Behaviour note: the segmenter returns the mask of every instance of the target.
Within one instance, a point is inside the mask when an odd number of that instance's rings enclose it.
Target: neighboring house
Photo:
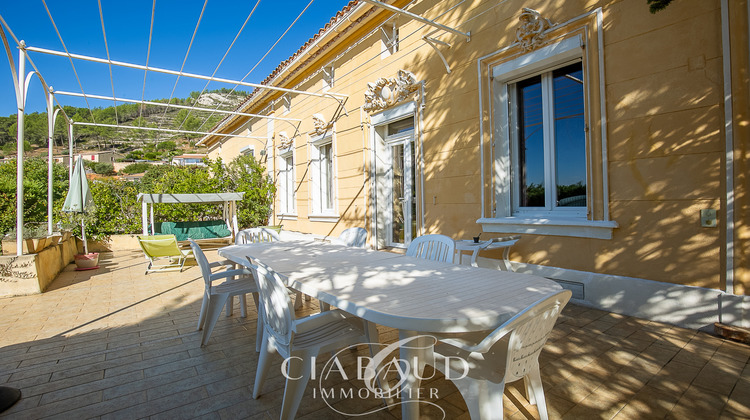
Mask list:
[[[80,155],[85,160],[92,162],[112,164],[114,166],[117,161],[124,158],[124,155],[115,151],[82,151],[74,154],[74,160]],[[61,163],[69,167],[69,160],[70,160],[68,155],[58,155],[53,158],[55,162]]]
[[[552,278],[573,290],[576,301],[614,311],[697,328],[719,321],[750,327],[750,192],[747,175],[750,132],[748,82],[748,0],[681,0],[652,15],[646,1],[567,1],[491,0],[471,2],[425,0],[413,2],[398,0],[390,3],[471,36],[467,37],[364,3],[351,2],[293,56],[279,65],[263,83],[313,95],[256,89],[237,110],[244,113],[268,115],[268,119],[231,116],[216,126],[219,131],[260,137],[277,190],[273,223],[300,232],[334,236],[350,225],[368,228],[370,245],[378,249],[404,248],[418,235],[440,232],[456,239],[522,234],[511,255],[517,270]],[[234,159],[243,139],[208,136],[201,140],[212,158]],[[500,252],[484,252],[482,264],[495,267]]]
[[[171,161],[171,165],[186,166],[192,165],[195,166],[205,166],[204,159],[207,156],[204,154],[185,154],[183,155],[174,156]]]

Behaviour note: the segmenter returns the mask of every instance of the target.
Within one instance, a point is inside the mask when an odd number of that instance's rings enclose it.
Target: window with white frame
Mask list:
[[[311,141],[311,152],[312,210],[313,214],[324,216],[336,216],[335,203],[335,180],[334,153],[332,136],[329,136],[317,138]]]
[[[610,238],[617,223],[608,220],[608,211],[604,146],[606,129],[600,105],[604,100],[604,93],[596,83],[602,80],[602,58],[597,48],[584,48],[584,38],[577,34],[561,38],[556,42],[530,52],[515,55],[510,59],[496,61],[489,66],[493,114],[494,168],[494,204],[492,216],[478,220],[486,231],[586,237]],[[589,130],[594,125],[598,131]]]
[[[246,146],[240,149],[240,154],[242,154],[244,156],[250,156],[255,157],[255,150],[254,146]]]
[[[281,154],[280,156],[278,182],[280,202],[280,211],[284,214],[291,214],[295,213],[295,190],[294,167],[293,151],[289,150]]]
[[[586,217],[587,201],[587,169],[586,132],[584,116],[584,81],[581,61],[577,61],[509,83],[509,110],[511,129],[511,155],[513,210],[513,215],[551,215],[558,214],[571,217]]]

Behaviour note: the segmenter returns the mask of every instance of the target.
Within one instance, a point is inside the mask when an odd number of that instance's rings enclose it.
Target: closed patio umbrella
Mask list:
[[[68,192],[63,206],[62,211],[67,212],[84,214],[87,210],[93,206],[93,197],[90,191],[84,168],[82,157],[79,155],[71,178]],[[88,254],[87,242],[85,232],[85,225],[83,219],[81,220],[82,234],[82,238],[84,249],[84,254]]]

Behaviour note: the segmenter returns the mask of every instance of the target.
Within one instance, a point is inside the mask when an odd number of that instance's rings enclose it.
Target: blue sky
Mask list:
[[[281,61],[285,60],[327,23],[329,19],[347,4],[347,0],[253,0],[244,1],[209,0],[184,67],[184,72],[211,75],[257,2],[257,8],[217,72],[215,76],[239,81],[252,69],[310,2],[308,9],[279,43],[244,81],[260,83]],[[179,71],[204,4],[204,0],[156,0],[149,66]],[[109,54],[112,60],[144,65],[146,61],[153,0],[101,0]],[[99,3],[95,0],[46,0],[47,6],[69,52],[101,58],[107,57],[99,12]],[[63,47],[41,0],[3,0],[0,4],[0,13],[18,39],[23,40],[30,46],[63,51]],[[30,56],[46,80],[55,90],[81,92],[68,58],[30,52]],[[73,60],[85,93],[111,96],[113,91],[108,65]],[[118,98],[140,99],[143,91],[144,71],[113,66],[114,92]],[[0,116],[8,116],[17,112],[13,83],[7,56],[2,48],[0,52]],[[175,84],[176,76],[147,73],[144,99],[168,98]],[[26,113],[46,111],[45,97],[40,83],[35,78],[30,85]],[[174,97],[187,97],[191,91],[201,91],[207,82],[182,77],[177,85]],[[86,107],[84,100],[62,95],[57,100],[65,105]],[[88,100],[92,108],[113,105],[111,101]],[[11,36],[7,33],[16,64],[18,60],[18,53]],[[207,89],[230,88],[234,86],[211,82]],[[27,62],[27,72],[34,69]],[[250,92],[249,87],[238,88]]]

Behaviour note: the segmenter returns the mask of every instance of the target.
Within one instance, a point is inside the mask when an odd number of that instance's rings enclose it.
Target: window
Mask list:
[[[585,217],[587,206],[587,178],[586,137],[584,115],[584,84],[581,61],[523,79],[509,85],[510,100],[509,104],[512,128],[511,154],[513,178],[513,214],[558,214],[574,217]]]
[[[332,137],[330,135],[324,138],[319,138],[312,141],[311,153],[312,187],[312,214],[320,216],[335,216],[335,179],[334,158]]]
[[[283,214],[293,214],[295,211],[295,189],[293,152],[290,150],[280,156],[279,177],[278,176],[279,185],[280,209]]]
[[[254,157],[255,155],[255,151],[254,146],[246,146],[240,149],[240,154],[242,154],[244,156],[250,156]]]
[[[492,165],[493,171],[491,200],[479,222],[487,232],[551,235],[610,239],[617,223],[608,219],[609,213],[606,168],[606,121],[601,104],[605,103],[602,70],[603,57],[596,37],[584,37],[585,32],[579,28],[561,37],[555,42],[529,52],[506,48],[499,57],[487,57],[488,95],[491,99]]]

